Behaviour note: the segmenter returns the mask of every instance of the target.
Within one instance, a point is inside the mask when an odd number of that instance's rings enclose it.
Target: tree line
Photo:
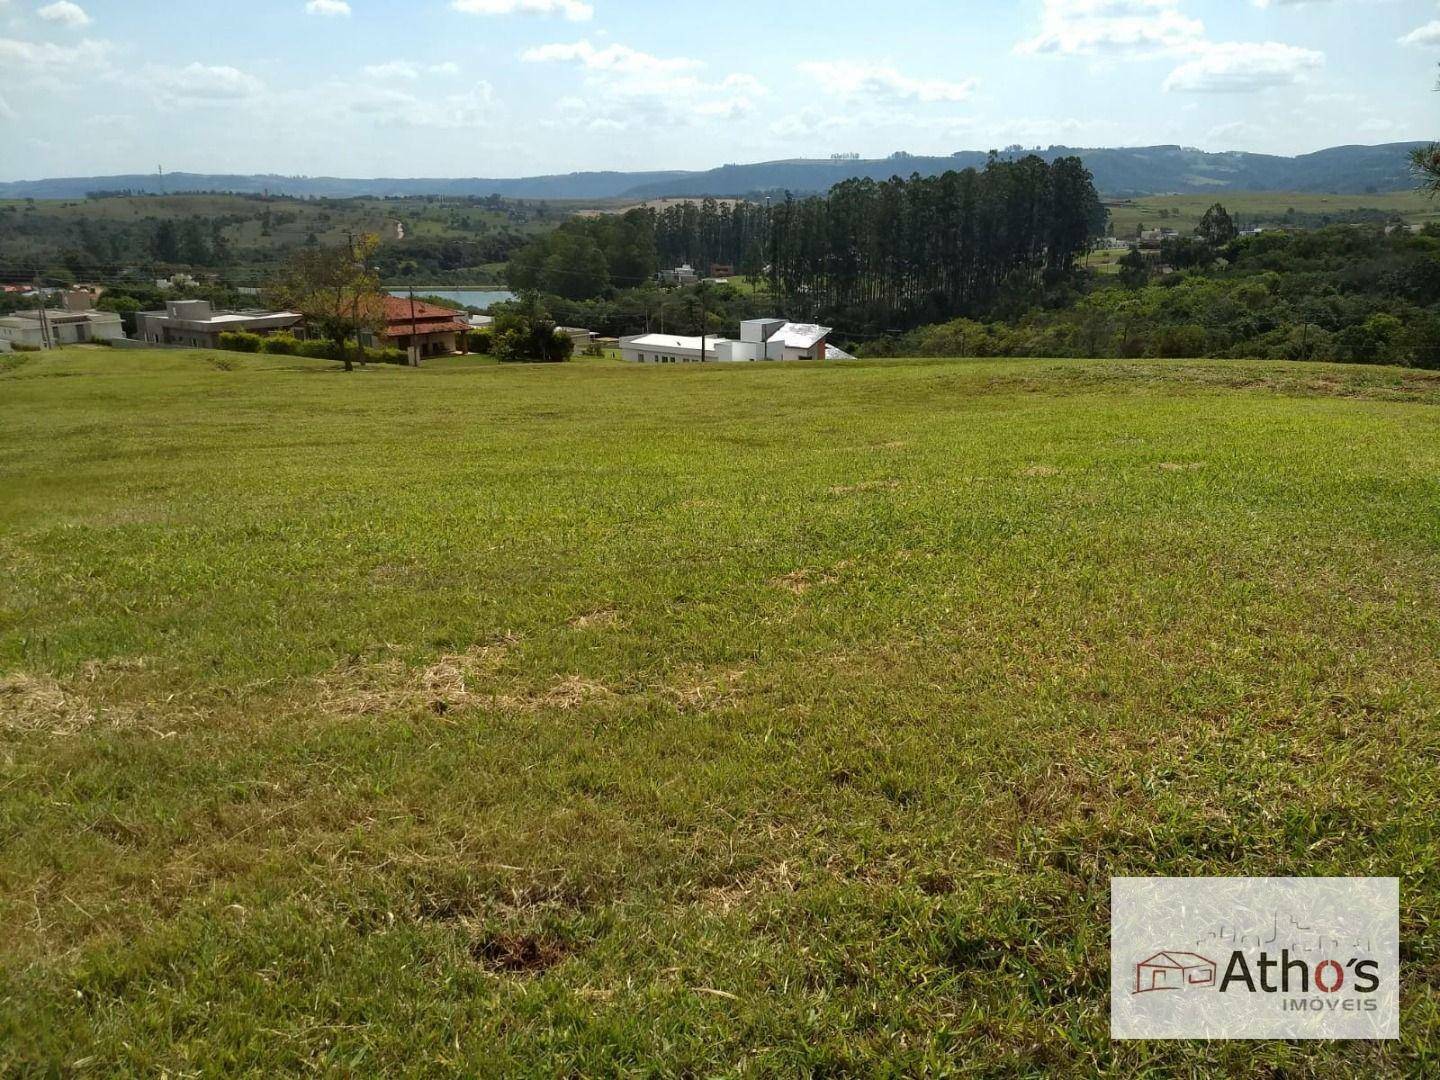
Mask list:
[[[512,256],[508,281],[518,291],[536,291],[574,301],[607,298],[650,282],[658,270],[688,263],[705,276],[719,263],[747,276],[767,275],[774,301],[791,316],[820,318],[859,333],[990,311],[1001,299],[1024,303],[1072,277],[1079,260],[1109,220],[1089,174],[1077,157],[1049,162],[1033,155],[1017,161],[992,160],[985,169],[881,181],[847,180],[825,195],[767,205],[710,199],[573,219]]]
[[[1026,306],[1039,301],[1047,289],[1065,284],[1109,220],[1090,175],[1077,157],[1059,158],[1052,164],[1034,155],[1014,162],[994,160],[984,169],[878,182],[864,178],[841,183],[824,196],[786,202],[775,208],[769,223],[769,263],[772,291],[790,317],[813,317],[861,334],[911,327],[959,315],[988,313],[1004,302]]]
[[[1154,263],[1129,255],[1120,275],[1109,278],[1068,304],[1055,308],[1036,308],[1006,320],[956,319],[871,343],[862,351],[868,356],[1191,357],[1278,359],[1394,364],[1440,369],[1440,225],[1429,225],[1418,234],[1403,226],[1383,227],[1336,226],[1309,232],[1269,231],[1212,245],[1203,233],[1173,246]],[[1226,237],[1225,219],[1218,213],[1210,223],[1212,241]],[[1192,257],[1184,269],[1169,260],[1182,252]]]

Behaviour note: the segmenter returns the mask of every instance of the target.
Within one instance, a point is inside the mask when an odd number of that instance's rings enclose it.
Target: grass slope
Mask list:
[[[1440,596],[1440,379],[1395,369],[1206,363],[1022,362],[642,368],[590,361],[552,368],[446,364],[355,373],[279,358],[93,351],[10,358],[0,388],[0,1071],[195,1072],[821,1073],[1419,1075],[1440,1070]],[[1114,874],[1397,874],[1403,879],[1403,1041],[1380,1044],[1112,1044],[1108,1037],[1108,879]]]
[[[1300,224],[1313,225],[1322,217],[1336,224],[1347,224],[1356,212],[1379,213],[1396,216],[1411,224],[1419,225],[1440,219],[1440,203],[1421,191],[1389,192],[1354,195],[1330,195],[1290,192],[1240,192],[1219,191],[1205,195],[1166,195],[1107,201],[1111,214],[1111,235],[1128,238],[1134,237],[1138,228],[1172,228],[1186,235],[1192,234],[1207,210],[1217,202],[1222,204],[1245,225],[1287,223],[1291,211],[1301,216]]]

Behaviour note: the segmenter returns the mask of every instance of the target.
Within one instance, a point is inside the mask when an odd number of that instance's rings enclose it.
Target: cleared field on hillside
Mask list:
[[[1440,1061],[1440,377],[1395,369],[1245,363],[925,362],[686,367],[446,365],[354,373],[286,358],[90,350],[7,359],[0,378],[0,1071],[515,1074],[966,1072],[979,1075],[1434,1075]],[[1404,1036],[1399,1044],[1111,1044],[1108,1035],[1108,886],[1112,874],[1398,875],[1402,880]]]
[[[1303,217],[1295,223],[1310,226],[1317,223],[1302,216],[1311,215],[1332,217],[1341,225],[1359,210],[1397,215],[1409,223],[1420,224],[1440,219],[1440,202],[1421,192],[1407,192],[1354,195],[1325,195],[1279,192],[1216,192],[1211,194],[1158,196],[1105,202],[1111,213],[1111,234],[1122,237],[1133,237],[1140,226],[1147,228],[1168,227],[1185,234],[1192,233],[1208,208],[1219,202],[1240,219],[1242,225],[1282,223],[1290,210]]]

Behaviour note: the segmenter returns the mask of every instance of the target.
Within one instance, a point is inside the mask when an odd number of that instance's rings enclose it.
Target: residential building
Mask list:
[[[620,338],[621,355],[624,361],[643,363],[691,363],[717,360],[716,347],[726,343],[725,339],[712,337],[703,339],[698,336],[682,336],[654,333]]]
[[[158,344],[202,348],[218,348],[220,335],[224,333],[241,332],[268,336],[280,333],[293,333],[302,328],[303,316],[295,312],[245,311],[241,312],[215,311],[210,302],[201,300],[167,301],[165,311],[140,312],[136,314],[136,339]]]
[[[558,326],[555,332],[569,337],[574,341],[576,353],[582,352],[590,347],[598,339],[598,334],[588,329],[574,327]]]
[[[747,320],[741,323],[740,341],[727,343],[717,354],[718,359],[726,361],[785,360],[822,360],[828,358],[828,339],[832,328],[812,324],[792,323],[781,318]]]
[[[417,300],[387,295],[384,300],[385,327],[380,336],[384,345],[406,351],[414,363],[425,357],[452,355],[458,352],[468,352],[468,332],[470,328],[465,313]]]
[[[168,278],[155,279],[155,287],[163,291],[167,291],[173,288],[189,288],[198,285],[197,279],[187,273],[177,273]]]
[[[660,271],[657,277],[662,284],[689,285],[697,283],[699,279],[699,274],[692,266],[687,263],[673,269]]]
[[[700,337],[651,334],[622,338],[620,343],[622,357],[625,361],[646,363],[697,362],[709,361],[732,362],[854,359],[849,354],[827,342],[833,329],[813,324],[792,323],[782,319],[756,319],[741,323],[739,340],[716,337],[705,338],[703,344]]]
[[[21,311],[0,319],[0,340],[8,344],[36,348],[125,339],[121,316],[116,313],[76,307],[87,294],[67,294],[65,309],[47,309],[42,317],[39,311]]]

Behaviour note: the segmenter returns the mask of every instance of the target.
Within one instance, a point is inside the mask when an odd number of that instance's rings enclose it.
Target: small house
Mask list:
[[[1135,993],[1184,989],[1188,987],[1207,988],[1215,985],[1217,977],[1217,966],[1215,962],[1193,952],[1167,951],[1157,953],[1136,965]]]

